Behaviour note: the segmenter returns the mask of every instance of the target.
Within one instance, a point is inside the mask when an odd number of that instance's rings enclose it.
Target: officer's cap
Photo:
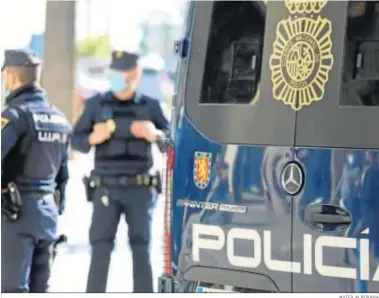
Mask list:
[[[138,66],[139,55],[135,53],[132,53],[124,51],[113,51],[111,61],[110,68],[115,70],[124,71],[132,70]]]
[[[6,67],[23,67],[36,66],[41,64],[42,62],[37,56],[35,53],[28,49],[13,49],[9,50],[5,50],[4,55],[4,62],[1,68],[1,72]]]

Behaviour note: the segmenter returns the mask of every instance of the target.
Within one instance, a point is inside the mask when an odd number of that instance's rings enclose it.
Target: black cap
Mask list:
[[[139,55],[138,54],[122,51],[113,51],[112,53],[112,57],[110,65],[110,68],[116,70],[123,71],[127,71],[136,68],[138,64]]]
[[[13,49],[11,50],[5,50],[4,55],[4,62],[1,69],[2,72],[5,67],[11,67],[20,66],[18,67],[24,66],[22,67],[35,66],[40,65],[42,62],[37,56],[35,53],[28,49]]]

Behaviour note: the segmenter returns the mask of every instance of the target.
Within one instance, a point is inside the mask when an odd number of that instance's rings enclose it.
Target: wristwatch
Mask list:
[[[112,119],[108,119],[106,122],[108,128],[111,133],[113,133],[116,129],[116,125],[114,120]]]

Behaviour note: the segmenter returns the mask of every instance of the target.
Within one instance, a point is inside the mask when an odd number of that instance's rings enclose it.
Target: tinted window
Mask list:
[[[295,142],[296,146],[303,147],[313,146],[317,147],[375,149],[379,148],[378,128],[379,111],[378,98],[378,59],[379,55],[378,40],[378,17],[378,1],[328,1],[321,13],[321,18],[330,22],[331,28],[333,64],[329,74],[323,98],[300,110],[296,115],[296,133]]]
[[[350,1],[348,7],[348,16],[346,34],[344,72],[341,96],[341,105],[350,106],[379,106],[379,1]]]
[[[277,24],[282,20],[288,18],[288,11],[282,1],[267,1],[267,5],[262,1],[193,1],[194,9],[189,46],[189,56],[186,71],[179,75],[180,85],[177,91],[178,101],[184,104],[184,113],[189,119],[191,123],[203,136],[217,143],[292,146],[294,142],[295,121],[296,113],[274,97],[270,68],[270,58],[276,37]],[[266,46],[262,57],[263,42]]]
[[[212,19],[206,57],[200,103],[250,103],[253,99],[257,98],[261,72],[266,10],[265,4],[261,1],[216,1],[213,7]]]

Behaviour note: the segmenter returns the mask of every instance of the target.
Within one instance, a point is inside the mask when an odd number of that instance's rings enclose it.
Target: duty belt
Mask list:
[[[159,178],[158,176],[154,176],[147,174],[140,174],[142,175],[131,176],[109,177],[107,177],[93,176],[91,180],[94,182],[97,187],[102,186],[149,186],[158,188],[159,186]]]

